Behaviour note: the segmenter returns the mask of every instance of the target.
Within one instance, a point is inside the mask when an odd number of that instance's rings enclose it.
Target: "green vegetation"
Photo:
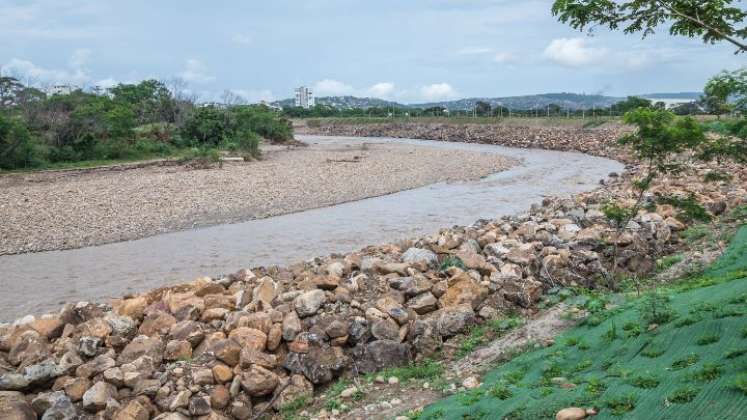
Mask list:
[[[522,320],[517,317],[511,317],[507,318],[501,318],[490,320],[483,324],[474,326],[470,329],[466,336],[459,342],[459,346],[456,357],[461,358],[472,352],[480,346],[497,337],[499,337],[516,328],[522,324]]]
[[[747,227],[742,227],[724,255],[701,275],[660,290],[660,295],[668,297],[667,304],[675,322],[663,323],[652,329],[642,328],[639,334],[622,334],[645,324],[651,303],[646,297],[637,298],[630,296],[613,311],[601,309],[598,313],[613,312],[596,325],[586,323],[570,330],[558,338],[553,346],[524,353],[486,374],[481,387],[466,394],[450,397],[426,408],[418,419],[457,418],[478,412],[491,413],[492,418],[529,419],[552,418],[558,410],[570,406],[595,407],[599,409],[598,419],[624,418],[647,419],[684,418],[732,419],[747,416],[747,376],[743,373],[747,362],[747,313]],[[559,377],[567,378],[575,387],[563,387]],[[716,316],[723,311],[742,314],[728,317]],[[614,340],[609,342],[610,330],[616,330]],[[580,342],[588,343],[588,348],[581,349]]]
[[[292,130],[289,122],[265,106],[199,106],[155,80],[148,80],[135,84],[120,84],[104,92],[76,90],[69,93],[48,95],[40,90],[23,84],[11,77],[0,77],[0,169],[11,170],[89,166],[96,164],[167,157],[189,159],[193,157],[203,160],[214,158],[218,150],[224,150],[251,159],[259,156],[259,143],[261,138],[279,142],[292,139]]]

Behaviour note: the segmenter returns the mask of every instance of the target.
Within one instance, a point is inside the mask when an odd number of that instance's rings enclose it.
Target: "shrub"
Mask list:
[[[612,397],[605,401],[605,405],[610,408],[613,415],[619,416],[631,411],[635,408],[636,401],[636,397],[632,393],[627,395],[623,396]]]
[[[11,169],[39,167],[46,163],[47,150],[39,144],[29,131],[26,125],[19,119],[4,116],[0,113],[0,169]]]
[[[701,359],[697,354],[692,353],[687,356],[683,358],[679,359],[672,363],[672,370],[678,370],[683,369],[694,365]]]
[[[642,321],[644,321],[646,325],[654,324],[664,324],[670,321],[674,318],[674,313],[669,302],[670,301],[669,297],[656,290],[654,290],[646,295],[642,301],[639,311]]]
[[[642,375],[636,376],[631,379],[631,384],[636,387],[644,389],[649,389],[656,388],[660,383],[659,379],[650,374],[647,373]]]
[[[674,391],[668,398],[669,402],[681,404],[691,402],[697,395],[699,391],[697,388],[690,386],[684,386]]]
[[[734,383],[734,387],[738,390],[740,391],[747,396],[747,374],[741,374],[735,379]]]
[[[699,345],[706,345],[718,342],[721,338],[717,335],[713,334],[707,334],[700,337],[696,340],[696,344]]]

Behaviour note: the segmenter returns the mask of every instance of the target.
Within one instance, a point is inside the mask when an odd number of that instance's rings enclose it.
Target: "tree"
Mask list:
[[[489,103],[482,101],[477,101],[475,107],[475,112],[477,115],[484,116],[489,116],[491,112],[491,107]]]
[[[747,109],[747,68],[743,68],[735,71],[724,71],[715,76],[708,81],[704,89],[704,101],[707,108],[711,113],[718,115],[728,113],[732,108],[738,110],[743,111]],[[730,99],[734,100],[733,105],[729,104]]]
[[[19,80],[13,77],[0,76],[0,109],[7,108],[16,105],[17,95],[23,90],[24,86]]]
[[[634,96],[628,96],[625,100],[613,104],[615,111],[624,113],[630,111],[640,108],[652,108],[652,101],[647,99]]]
[[[644,37],[653,33],[658,26],[668,26],[671,35],[701,38],[705,43],[713,43],[721,41],[729,42],[737,47],[736,53],[747,52],[747,27],[740,25],[747,16],[747,12],[734,4],[739,4],[741,0],[555,0],[551,11],[560,21],[580,30],[591,30],[598,25],[606,26],[613,30],[621,29],[626,33],[642,32]]]

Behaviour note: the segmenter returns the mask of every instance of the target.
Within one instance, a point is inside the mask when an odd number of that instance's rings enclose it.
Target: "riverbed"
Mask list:
[[[442,227],[470,224],[477,220],[526,211],[532,203],[538,203],[546,196],[566,196],[594,189],[609,173],[622,171],[624,165],[611,160],[578,153],[509,148],[491,145],[405,139],[299,136],[300,140],[311,144],[362,147],[363,143],[422,146],[439,150],[470,151],[500,155],[519,160],[520,164],[474,181],[443,182],[386,195],[279,216],[168,233],[135,240],[68,250],[0,256],[0,269],[3,275],[0,281],[0,320],[7,321],[26,314],[38,314],[56,310],[64,303],[85,300],[102,301],[108,298],[190,280],[202,275],[214,276],[260,265],[284,265],[326,254],[351,251],[369,245],[430,234]]]

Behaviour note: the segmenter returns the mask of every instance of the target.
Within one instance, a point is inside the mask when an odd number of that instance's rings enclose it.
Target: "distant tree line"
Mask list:
[[[136,84],[120,84],[104,91],[87,91],[76,89],[69,92],[49,94],[35,87],[25,85],[14,77],[0,77],[0,169],[37,168],[63,163],[72,163],[84,161],[134,159],[183,154],[214,154],[217,149],[238,151],[255,156],[259,153],[258,145],[261,137],[278,142],[292,139],[290,122],[265,106],[239,105],[200,105],[177,89],[157,80],[146,80]]]

